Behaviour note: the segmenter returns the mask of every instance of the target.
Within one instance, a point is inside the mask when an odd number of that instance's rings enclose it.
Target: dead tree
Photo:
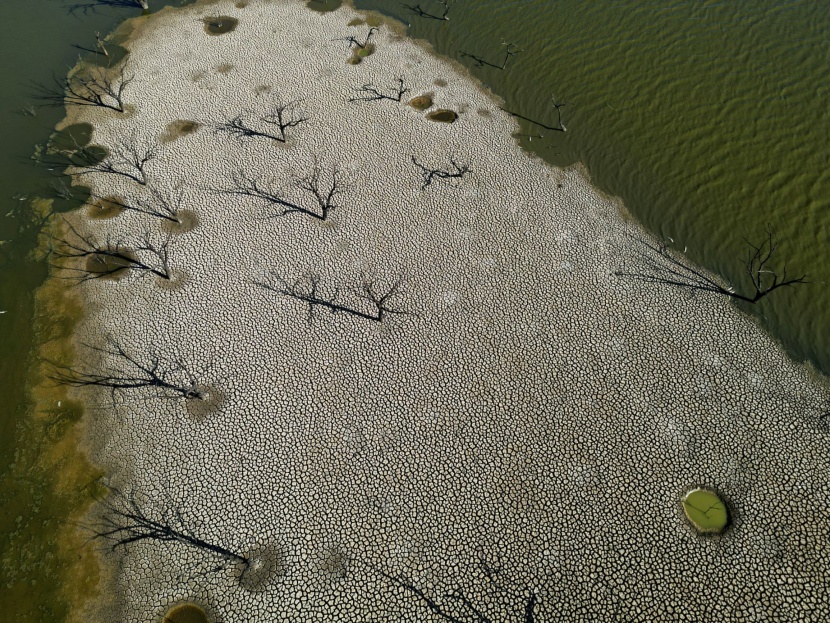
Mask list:
[[[214,190],[221,194],[245,196],[263,200],[276,210],[266,217],[273,218],[294,213],[301,213],[322,221],[326,221],[334,210],[341,207],[337,202],[337,197],[346,188],[342,180],[341,172],[336,166],[326,172],[315,160],[312,170],[302,176],[292,176],[292,183],[295,188],[311,195],[316,204],[312,209],[287,199],[283,193],[273,189],[241,170],[233,174],[233,183],[230,188]],[[327,173],[330,181],[323,180]]]
[[[367,47],[372,36],[374,32],[378,32],[380,30],[376,27],[371,27],[362,43],[354,36],[342,37],[333,39],[333,41],[339,40],[343,40],[347,41],[349,45],[349,50],[353,47],[363,49]]]
[[[307,275],[292,281],[286,280],[275,274],[269,274],[264,281],[254,281],[255,285],[263,289],[304,303],[307,307],[309,323],[313,320],[315,309],[327,310],[331,313],[341,313],[376,322],[383,322],[390,315],[410,314],[411,313],[392,307],[394,300],[400,293],[401,279],[394,281],[390,286],[381,288],[375,281],[362,277],[359,286],[355,288],[348,288],[344,291],[351,295],[355,302],[349,303],[341,301],[341,288],[334,288],[327,291],[322,287],[320,277],[315,275]]]
[[[37,97],[48,105],[57,106],[91,106],[104,108],[124,113],[124,93],[126,89],[134,80],[134,75],[129,70],[126,62],[117,69],[98,67],[90,67],[73,73],[62,79],[54,77],[54,86],[37,85]]]
[[[316,160],[311,171],[303,176],[295,176],[292,180],[293,185],[298,189],[312,195],[317,203],[316,210],[308,210],[299,207],[295,210],[309,215],[322,221],[326,220],[332,211],[340,207],[336,202],[336,198],[344,189],[341,177],[341,171],[335,167],[329,170],[330,182],[323,181],[324,172]],[[288,214],[292,210],[284,211],[281,215]]]
[[[779,242],[772,228],[768,225],[766,238],[758,244],[747,241],[749,248],[744,264],[744,269],[751,285],[749,291],[738,292],[732,284],[722,285],[691,265],[683,256],[672,250],[665,244],[657,245],[644,240],[638,240],[645,250],[638,254],[644,265],[641,269],[614,271],[615,276],[634,279],[643,282],[668,285],[696,291],[710,292],[753,304],[779,288],[789,287],[808,283],[806,273],[795,277],[788,276],[786,266],[782,266],[779,272],[772,264],[773,256],[778,248]]]
[[[554,107],[557,112],[558,118],[558,126],[552,129],[559,131],[565,132],[566,128],[562,121],[562,114],[561,109],[565,106],[570,104],[570,102],[566,102],[558,103],[556,101],[555,94],[552,94],[551,100]]]
[[[412,159],[413,164],[419,169],[422,177],[422,185],[421,190],[424,190],[431,185],[435,179],[441,180],[460,179],[464,177],[467,173],[472,173],[472,169],[468,166],[457,162],[453,156],[450,157],[450,167],[445,169],[431,168],[419,163],[413,154]]]
[[[572,104],[572,102],[557,103],[555,99],[555,94],[552,97],[552,102],[555,109],[557,111],[558,121],[556,126],[548,125],[537,120],[525,116],[517,112],[509,110],[503,107],[500,107],[501,110],[512,116],[529,122],[548,130],[555,131],[565,132],[566,128],[562,121],[562,114],[561,109],[566,106]],[[540,134],[538,138],[543,138]]]
[[[349,98],[349,102],[365,102],[378,101],[386,99],[391,101],[400,102],[404,94],[409,92],[409,88],[404,86],[404,80],[401,76],[398,80],[397,92],[393,89],[391,96],[377,90],[375,86],[370,83],[366,84],[355,90],[359,95]]]
[[[100,159],[98,153],[88,147],[84,147],[74,151],[62,153],[67,159],[67,165],[76,168],[70,175],[80,175],[92,173],[105,173],[125,177],[134,181],[143,186],[147,185],[148,181],[147,164],[157,157],[157,144],[140,144],[134,139],[123,140],[111,150],[106,157]]]
[[[52,363],[53,371],[49,377],[57,383],[74,387],[99,387],[109,389],[113,395],[118,391],[143,388],[151,388],[156,391],[158,397],[191,400],[207,400],[209,396],[208,391],[198,384],[194,376],[181,360],[164,360],[155,353],[139,356],[131,353],[118,342],[111,337],[107,339],[105,347],[97,347],[85,343],[85,347],[93,352],[113,360],[109,365],[113,366],[100,372]]]
[[[517,49],[517,44],[512,43],[502,40],[501,45],[505,47],[505,56],[500,66],[494,62],[490,62],[479,56],[460,51],[460,56],[473,59],[478,67],[488,66],[497,69],[504,70],[509,59],[524,51]]]
[[[244,113],[240,113],[230,120],[218,124],[215,128],[216,133],[226,133],[240,140],[247,138],[266,138],[285,143],[287,139],[286,130],[295,127],[308,120],[304,112],[298,109],[299,101],[293,101],[286,103],[278,102],[263,116],[257,120],[261,122],[277,128],[276,132],[272,130],[258,129],[252,126],[250,122],[243,118]]]
[[[211,189],[216,193],[228,195],[245,196],[262,200],[271,205],[278,207],[279,213],[270,216],[284,215],[293,212],[307,212],[304,208],[287,200],[280,192],[273,190],[260,181],[250,176],[244,170],[238,170],[233,174],[231,188]]]
[[[123,210],[136,212],[174,223],[181,223],[180,216],[182,197],[180,190],[173,196],[168,196],[151,187],[149,191],[149,197],[140,197],[128,202],[112,196],[91,195],[95,200],[105,202]]]
[[[486,598],[481,596],[472,597],[460,587],[445,593],[437,594],[422,587],[414,580],[402,574],[393,575],[373,566],[369,567],[374,571],[396,586],[414,596],[436,616],[452,623],[505,623],[512,620],[518,623],[534,623],[539,599],[534,591],[509,586],[501,577],[501,571],[481,562],[481,571],[490,589]],[[505,618],[504,605],[510,601],[514,601],[509,618]]]
[[[139,244],[133,247],[128,247],[121,241],[108,239],[103,243],[96,242],[92,237],[81,234],[77,229],[67,222],[69,233],[65,238],[53,238],[52,256],[58,260],[51,265],[61,271],[65,271],[69,276],[65,278],[82,282],[101,278],[112,277],[128,270],[136,271],[144,275],[151,274],[166,280],[171,280],[171,271],[169,265],[169,236],[160,242],[154,242],[151,238],[149,232],[145,232]]]
[[[502,45],[505,46],[505,56],[500,69],[504,70],[509,59],[513,57],[517,54],[525,51],[517,49],[517,44],[512,43],[502,40]]]
[[[439,14],[435,13],[430,13],[423,10],[420,4],[416,5],[404,5],[408,10],[423,18],[445,21],[449,20],[448,14],[451,6],[455,0],[434,0],[443,7],[443,11]]]
[[[133,544],[146,541],[157,543],[179,544],[206,552],[219,559],[219,564],[211,571],[218,571],[232,565],[237,566],[237,572],[242,576],[251,566],[252,560],[234,550],[202,537],[197,534],[192,525],[186,520],[181,511],[167,496],[160,508],[146,496],[138,496],[134,490],[126,493],[115,487],[107,486],[108,494],[104,497],[96,498],[102,508],[97,523],[85,526],[92,534],[93,538],[109,543],[112,549],[127,548]]]

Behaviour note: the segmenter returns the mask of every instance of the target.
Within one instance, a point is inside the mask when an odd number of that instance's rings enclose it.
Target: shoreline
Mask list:
[[[150,415],[128,401],[114,420],[88,428],[98,462],[133,468],[129,481],[146,492],[168,479],[172,499],[198,498],[209,508],[224,508],[242,492],[237,516],[216,518],[196,505],[187,509],[224,542],[240,531],[247,536],[235,546],[277,541],[288,571],[264,593],[240,593],[226,573],[196,583],[169,576],[170,568],[201,564],[198,552],[158,552],[150,545],[127,558],[119,584],[133,589],[124,595],[127,620],[144,620],[176,601],[198,596],[219,620],[241,610],[273,614],[274,599],[290,612],[292,593],[324,594],[337,603],[364,596],[363,613],[396,611],[425,614],[368,567],[409,574],[415,567],[426,587],[444,586],[454,574],[484,596],[487,582],[472,572],[475,549],[499,553],[506,543],[530,541],[496,555],[512,562],[522,582],[555,599],[541,578],[552,571],[551,550],[588,558],[597,548],[557,542],[556,530],[585,515],[589,526],[605,525],[590,500],[620,501],[600,484],[614,473],[602,467],[605,454],[630,478],[637,473],[621,443],[579,411],[590,403],[619,429],[640,461],[663,469],[666,487],[646,477],[645,500],[665,502],[689,484],[714,481],[737,504],[737,523],[720,542],[693,538],[675,515],[655,506],[655,533],[628,535],[636,541],[660,537],[692,558],[724,542],[734,548],[742,530],[756,534],[748,509],[763,510],[740,497],[749,480],[747,447],[762,453],[765,447],[741,435],[720,404],[729,397],[744,427],[753,424],[746,403],[761,411],[767,434],[785,434],[774,420],[782,414],[753,398],[724,391],[754,387],[748,363],[711,335],[736,330],[735,348],[776,358],[761,380],[799,406],[785,416],[807,436],[806,415],[825,393],[746,317],[725,302],[664,292],[608,278],[615,261],[628,259],[627,235],[646,235],[632,223],[624,224],[613,201],[599,195],[579,172],[556,170],[523,153],[503,126],[516,127],[491,96],[455,73],[456,66],[382,30],[374,54],[345,74],[347,54],[309,25],[323,22],[347,33],[342,9],[316,18],[299,5],[282,23],[303,23],[304,32],[287,34],[289,53],[276,49],[283,70],[298,56],[312,67],[308,78],[283,75],[296,88],[330,78],[341,101],[366,78],[388,87],[403,68],[421,93],[431,89],[463,114],[453,126],[430,125],[402,103],[370,102],[339,109],[325,89],[313,88],[308,107],[328,130],[300,125],[286,146],[243,143],[213,135],[208,125],[219,109],[214,99],[233,104],[258,101],[222,85],[264,82],[247,46],[228,73],[203,73],[189,99],[160,105],[177,84],[157,86],[177,47],[164,45],[165,19],[187,34],[181,45],[194,50],[212,45],[181,16],[211,12],[201,5],[144,19],[144,40],[132,41],[151,111],[138,99],[133,117],[99,119],[93,110],[78,114],[96,127],[93,142],[107,143],[135,122],[157,137],[172,120],[198,117],[203,129],[169,143],[152,181],[168,191],[181,183],[202,223],[171,241],[173,258],[190,276],[180,289],[158,290],[148,278],[89,283],[88,295],[98,303],[81,330],[91,336],[124,328],[119,318],[137,319],[143,335],[127,335],[137,348],[146,340],[188,357],[210,384],[222,385],[227,400],[214,412],[196,422],[175,402],[159,401]],[[240,162],[264,176],[280,170],[284,181],[297,161],[308,167],[314,154],[330,154],[334,137],[346,144],[337,152],[354,195],[325,228],[308,219],[257,219],[257,204],[193,191],[192,179],[228,183],[228,161]],[[312,265],[328,283],[344,286],[368,269],[387,281],[403,272],[410,287],[403,301],[411,315],[367,327],[341,315],[321,316],[307,325],[298,306],[251,291],[250,282],[275,264],[295,277]],[[406,153],[387,146],[401,138],[424,158],[462,154],[473,168],[469,183],[421,190]],[[322,548],[334,548],[353,563],[341,579],[307,575]],[[702,469],[695,460],[697,437],[718,439],[731,449],[724,464]],[[124,213],[111,221],[89,222],[89,230],[128,237],[148,221]],[[656,392],[667,409],[671,398],[698,398],[705,407],[665,414],[650,398]],[[672,455],[668,467],[636,442],[637,431]],[[180,59],[207,68],[227,63],[213,47],[202,57]],[[255,433],[271,463],[259,461],[238,431]],[[680,365],[690,360],[710,371],[715,382],[690,377]],[[540,536],[521,519],[528,508],[551,533]],[[630,419],[638,403],[666,429]],[[657,386],[640,377],[634,362],[644,355]],[[212,98],[199,114],[186,116],[202,90]],[[139,189],[126,182],[94,179],[133,196]],[[269,5],[252,2],[239,13],[239,32],[247,28],[245,14]],[[326,513],[311,482],[319,483],[334,505]],[[567,507],[566,490],[587,496],[583,507]],[[277,500],[287,507],[286,515],[256,510]],[[211,492],[193,482],[220,471]],[[701,394],[672,386],[679,380],[702,384]],[[575,450],[578,460],[559,461],[550,453]],[[470,496],[483,502],[475,512],[459,502]],[[262,486],[279,474],[290,474],[287,484]],[[159,593],[153,582],[178,586],[174,594]],[[195,152],[203,156],[191,172],[182,168]],[[151,306],[172,310],[173,317],[153,317]],[[684,332],[695,339],[678,346],[671,339]],[[611,517],[621,527],[634,528],[631,518]],[[221,249],[206,255],[202,236]],[[361,470],[377,471],[381,484],[368,480]],[[572,569],[575,585],[593,580]],[[477,483],[457,481],[460,473],[473,474]],[[270,343],[279,354],[263,354],[261,345]],[[438,474],[423,474],[422,465],[433,464]],[[739,438],[722,440],[721,426]],[[584,386],[588,403],[571,388]],[[659,336],[661,344],[635,344]],[[274,419],[265,427],[257,412]],[[263,50],[275,43],[263,34]],[[662,371],[667,360],[677,376]]]

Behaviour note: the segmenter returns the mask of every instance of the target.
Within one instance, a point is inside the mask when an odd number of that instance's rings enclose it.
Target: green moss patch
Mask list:
[[[688,492],[683,499],[683,507],[686,517],[699,532],[707,534],[719,534],[726,528],[729,522],[729,515],[725,502],[713,491],[701,487]]]
[[[432,97],[428,94],[423,94],[413,98],[409,101],[409,105],[416,109],[416,110],[423,111],[429,108],[433,105]]]
[[[373,54],[376,48],[373,44],[369,43],[362,48],[358,47],[354,48],[351,57],[346,61],[350,64],[354,65],[358,64],[365,58]]]
[[[203,19],[205,30],[206,32],[212,35],[218,35],[225,34],[234,30],[238,24],[238,20],[235,18],[227,16],[214,16]]]
[[[426,115],[426,118],[430,120],[445,123],[452,123],[458,118],[458,114],[454,111],[447,109],[438,109]]]
[[[368,44],[362,48],[358,48],[356,52],[358,56],[365,58],[373,54],[375,50],[375,46],[372,44]]]
[[[210,623],[207,615],[203,609],[197,605],[192,603],[186,603],[175,606],[168,611],[164,616],[162,623]]]

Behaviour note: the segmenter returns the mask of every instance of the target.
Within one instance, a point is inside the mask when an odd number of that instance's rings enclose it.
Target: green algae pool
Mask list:
[[[696,488],[685,495],[683,499],[683,506],[686,516],[696,529],[703,534],[719,534],[727,527],[729,520],[728,510],[722,499],[713,491],[703,488]]]

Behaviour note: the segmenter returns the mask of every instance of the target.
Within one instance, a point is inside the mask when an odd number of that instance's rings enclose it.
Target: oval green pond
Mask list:
[[[433,103],[432,98],[428,95],[424,94],[425,95],[420,95],[413,98],[409,101],[409,105],[417,110],[422,111],[427,109],[431,107]]]
[[[458,114],[454,111],[446,109],[438,109],[426,115],[427,119],[434,121],[446,123],[452,123],[458,118]]]
[[[698,488],[689,492],[683,499],[683,506],[686,516],[698,531],[702,533],[720,533],[727,527],[729,520],[728,512],[724,502],[714,491]]]
[[[195,604],[191,603],[184,603],[172,608],[164,615],[163,623],[208,623],[208,619],[204,610]]]

